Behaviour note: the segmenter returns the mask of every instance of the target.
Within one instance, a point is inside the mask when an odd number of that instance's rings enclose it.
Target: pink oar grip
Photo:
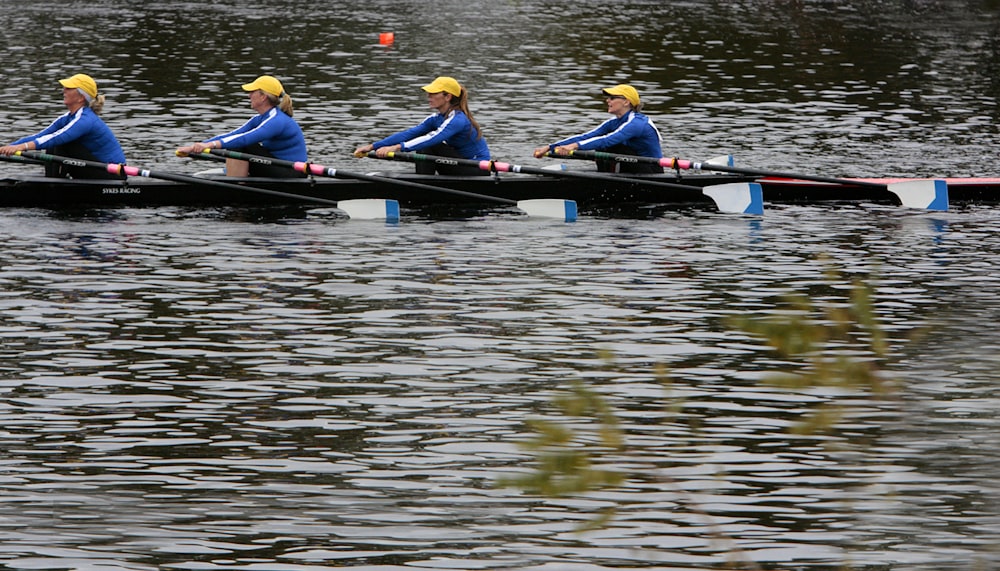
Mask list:
[[[511,166],[509,163],[501,162],[492,162],[492,170],[495,170],[499,172],[511,172]],[[480,161],[479,166],[480,169],[490,171],[491,169],[491,161]]]
[[[322,175],[327,172],[327,168],[321,165],[311,163],[299,162],[293,162],[293,169],[299,172],[316,175]]]
[[[668,168],[676,168],[684,170],[692,168],[692,162],[688,160],[679,159],[673,158],[662,158],[659,162],[660,166]]]

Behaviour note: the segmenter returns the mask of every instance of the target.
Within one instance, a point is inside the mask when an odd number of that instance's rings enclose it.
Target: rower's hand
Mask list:
[[[534,149],[533,154],[534,158],[543,158],[548,154],[549,150],[549,145],[544,145],[546,146],[541,146]]]
[[[375,150],[376,156],[380,158],[386,157],[389,153],[393,152],[397,152],[401,150],[401,145],[393,145],[389,146],[381,147]]]
[[[176,155],[180,157],[186,157],[193,153],[192,146],[187,146],[183,147],[179,147],[175,152]]]
[[[368,145],[364,145],[357,148],[354,152],[354,156],[358,158],[362,158],[366,156],[370,151],[374,150],[373,145],[369,144]]]
[[[561,146],[557,146],[552,150],[555,155],[565,156],[570,154],[573,150],[577,149],[579,145],[576,143],[570,143],[569,145]]]
[[[204,152],[206,149],[219,148],[214,141],[210,143],[206,143],[198,142],[191,145],[191,153],[195,154]]]

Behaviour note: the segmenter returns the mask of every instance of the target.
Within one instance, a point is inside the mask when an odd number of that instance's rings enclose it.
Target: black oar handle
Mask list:
[[[694,162],[677,159],[669,159],[676,162],[679,168],[689,168],[699,170],[709,170],[742,174],[754,176],[779,178],[796,179],[842,185],[887,189],[887,185],[866,181],[834,178],[830,177],[770,171],[732,167],[721,165]]]
[[[867,181],[844,179],[830,177],[780,172],[734,167],[712,163],[697,162],[676,158],[657,158],[592,151],[571,150],[568,155],[557,155],[550,152],[549,157],[564,157],[632,163],[647,163],[656,164],[669,169],[683,169],[706,170],[763,177],[785,178],[854,186],[887,189],[887,185]]]
[[[627,182],[639,185],[647,185],[701,193],[701,188],[697,186],[613,175],[586,172],[562,170],[556,171],[541,168],[525,166],[490,160],[480,160],[445,157],[406,152],[390,152],[384,157],[379,157],[373,152],[368,152],[367,157],[416,162],[430,162],[441,165],[459,165],[470,166],[491,172],[509,172],[558,177],[610,181],[617,183]]]
[[[214,155],[257,163],[262,165],[273,166],[284,166],[308,174],[336,178],[345,178],[361,180],[382,184],[402,186],[437,192],[441,192],[507,204],[517,204],[517,201],[509,199],[410,181],[401,180],[388,177],[346,171],[313,163],[292,161],[254,155],[223,149],[212,149],[207,151]]]
[[[661,163],[662,159],[650,157],[627,155],[607,153],[599,151],[591,151],[575,149],[565,154],[558,154],[553,151],[548,151],[547,156],[553,158],[564,158],[579,159],[599,161],[611,161],[621,163],[646,163],[667,166]]]
[[[14,163],[25,164],[38,165],[45,164],[45,161],[40,160],[18,155],[0,155],[0,161],[10,162]]]
[[[316,202],[338,206],[336,201],[261,188],[185,175],[165,172],[159,172],[121,164],[99,162],[53,155],[37,151],[20,151],[23,156],[47,162],[55,162],[71,166],[90,167],[104,170],[110,174],[118,176],[125,175],[151,178],[237,190],[243,192],[249,191],[309,202]]]

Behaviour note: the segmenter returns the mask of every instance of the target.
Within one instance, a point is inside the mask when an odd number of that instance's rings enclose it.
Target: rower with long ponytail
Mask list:
[[[392,135],[373,143],[360,146],[355,151],[355,156],[363,156],[373,150],[380,158],[393,151],[420,152],[433,155],[472,160],[490,160],[490,152],[480,126],[473,116],[468,105],[468,91],[452,77],[442,76],[421,88],[427,93],[428,105],[435,111],[418,125]],[[416,169],[417,174],[449,174],[474,176],[491,174],[478,168],[465,165],[443,165],[426,162],[417,162]]]

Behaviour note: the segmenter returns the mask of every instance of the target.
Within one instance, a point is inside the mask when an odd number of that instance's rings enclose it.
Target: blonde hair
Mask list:
[[[482,130],[480,126],[473,116],[468,106],[468,92],[462,85],[460,94],[456,100],[456,96],[449,94],[452,108],[458,107],[467,117],[471,125],[475,130],[477,135],[476,139],[479,140],[483,138]]]
[[[291,117],[293,114],[293,103],[291,98],[287,93],[283,91],[280,98],[264,92],[268,99],[268,100],[272,105],[277,107],[286,114]]]
[[[106,99],[104,95],[99,93],[93,100],[86,103],[92,110],[96,114],[100,114],[103,108]]]

